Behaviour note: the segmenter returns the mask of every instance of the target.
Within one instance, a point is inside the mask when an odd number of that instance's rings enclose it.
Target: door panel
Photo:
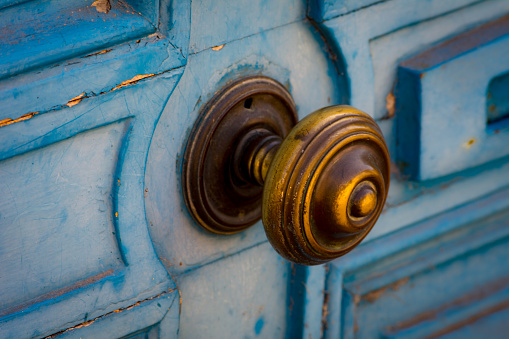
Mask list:
[[[339,329],[343,337],[381,337],[407,338],[436,337],[459,330],[465,325],[503,310],[508,306],[507,293],[508,271],[506,267],[508,233],[507,228],[507,210],[508,190],[503,190],[488,198],[469,204],[393,235],[373,241],[357,252],[349,262],[335,262],[329,277],[327,290],[331,292],[336,301],[328,303],[334,310],[327,320],[333,324],[340,324],[341,330],[335,325],[327,329],[327,337],[337,337]],[[469,219],[478,219],[470,223],[459,223],[453,218],[462,214],[468,214]],[[480,219],[474,218],[471,211],[483,211],[487,217]],[[502,200],[504,208],[494,209],[489,205],[498,203]],[[381,246],[389,249],[381,251]]]
[[[164,291],[174,291],[175,284],[156,258],[144,221],[142,173],[152,131],[167,97],[182,73],[177,71],[137,86],[130,94],[118,91],[88,99],[68,109],[42,114],[21,124],[13,123],[7,126],[3,135],[9,143],[4,143],[2,174],[7,180],[2,181],[2,238],[4,242],[2,264],[8,284],[3,286],[4,295],[17,296],[5,305],[2,330],[5,336],[43,336],[121,309]]]
[[[493,122],[489,122],[487,116],[492,107],[485,104],[491,94],[489,86],[494,79],[507,72],[509,68],[506,56],[509,52],[509,24],[506,16],[455,36],[400,63],[398,71],[398,83],[395,90],[397,103],[396,112],[398,116],[398,140],[403,141],[398,148],[398,160],[406,173],[418,180],[428,180],[491,161],[506,156],[509,150],[506,146],[509,140],[502,115],[492,118]],[[495,89],[495,94],[500,92],[509,93],[509,88],[499,81],[499,89]],[[491,105],[500,105],[496,99]],[[484,61],[490,59],[490,63],[483,65]],[[441,140],[440,145],[434,140]]]
[[[102,337],[106,338],[241,337],[337,338],[344,337],[475,337],[484,331],[495,337],[506,331],[509,270],[506,265],[508,233],[509,179],[504,108],[506,96],[505,36],[482,43],[455,57],[448,58],[445,67],[422,71],[419,77],[409,61],[440,47],[442,43],[494,22],[507,23],[508,1],[451,0],[319,1],[116,1],[96,3],[45,1],[0,1],[0,38],[0,113],[0,337]],[[222,88],[241,76],[265,75],[282,83],[294,98],[300,119],[325,105],[350,104],[369,113],[379,123],[391,152],[391,186],[383,214],[366,241],[351,253],[326,265],[307,267],[291,264],[278,256],[267,241],[261,222],[238,234],[227,236],[209,234],[192,219],[183,198],[181,182],[183,155],[192,127],[209,100]],[[483,119],[467,125],[490,136],[483,142],[476,136],[479,157],[471,151],[461,163],[446,155],[445,139],[423,129],[418,136],[404,123],[410,114],[404,109],[405,100],[425,109],[450,99],[475,103],[467,113]],[[431,155],[413,146],[409,156],[434,159],[425,175],[410,177],[397,152],[404,145],[415,146],[410,138],[423,138]],[[432,120],[450,137],[468,136],[465,115],[452,116],[431,109]],[[414,85],[428,85],[426,94],[413,99],[407,92]],[[455,85],[456,75],[464,74],[467,90]],[[9,29],[25,24],[29,12],[34,21],[10,35]],[[498,133],[489,128],[488,119],[496,120]],[[413,83],[405,82],[402,72],[410,73]],[[489,116],[489,103],[498,109]],[[459,69],[445,76],[448,67]],[[434,72],[443,78],[432,81]]]
[[[36,51],[31,54],[34,61],[25,61],[9,48],[1,48],[2,64],[13,76],[3,79],[0,84],[3,107],[1,111],[1,136],[0,231],[2,240],[0,262],[2,283],[0,337],[28,337],[97,335],[121,337],[140,330],[158,328],[159,333],[175,333],[178,318],[178,293],[175,283],[156,257],[146,225],[143,199],[145,163],[153,131],[167,100],[181,77],[185,60],[176,42],[189,40],[183,36],[173,39],[155,35],[124,43],[122,39],[133,37],[128,34],[119,40],[105,37],[108,47],[93,41],[69,50],[82,56],[30,72],[25,68],[58,61]],[[47,27],[40,15],[52,16],[53,10],[43,11],[49,6],[62,4],[50,1],[38,7],[36,2],[26,2],[2,10],[2,17],[9,18],[9,11],[40,13],[30,18],[46,29],[33,32],[34,36],[59,33]],[[57,45],[58,41],[51,46],[60,59],[72,56],[64,50],[73,44]],[[114,10],[104,14],[103,25],[110,17],[129,26],[129,19],[118,17]],[[76,11],[77,21],[93,25],[87,16]],[[14,64],[22,60],[24,66],[20,68]],[[31,44],[30,39],[16,42]],[[180,16],[186,18],[185,7]],[[186,27],[175,24],[174,28]],[[9,41],[2,40],[9,47]]]

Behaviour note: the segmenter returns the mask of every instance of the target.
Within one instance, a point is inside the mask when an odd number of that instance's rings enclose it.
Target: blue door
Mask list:
[[[505,338],[509,337],[509,24],[509,2],[504,0],[336,0],[282,1],[144,0],[0,0],[0,277],[0,338],[428,338]],[[322,265],[304,266],[286,261],[271,247],[261,222],[233,235],[214,234],[201,227],[186,204],[183,180],[184,155],[196,122],[222,89],[245,77],[262,76],[276,80],[292,96],[299,120],[325,106],[348,104],[369,114],[379,125],[390,154],[391,185],[383,211],[369,235],[352,252]]]

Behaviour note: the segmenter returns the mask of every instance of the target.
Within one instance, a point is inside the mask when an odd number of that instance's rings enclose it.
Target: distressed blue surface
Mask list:
[[[491,80],[509,70],[509,17],[506,17],[467,32],[402,62],[398,74],[398,82],[395,93],[396,101],[396,113],[398,124],[398,160],[405,173],[418,180],[432,179],[487,162],[508,155],[509,130],[501,125],[496,131],[488,127],[486,107],[488,87]]]
[[[311,1],[309,10],[308,15],[316,21],[319,22],[350,13],[350,12],[362,9],[378,3],[386,1],[387,0],[319,0],[315,1]]]
[[[190,53],[196,53],[211,47],[218,46],[268,30],[294,22],[301,21],[305,18],[306,10],[306,1],[302,0],[288,0],[272,1],[268,0],[252,1],[235,1],[231,2],[227,1],[196,0],[192,2],[192,16],[194,24],[192,26],[190,40]]]
[[[373,88],[375,77],[372,57],[370,51],[370,44],[371,40],[409,26],[418,24],[439,16],[458,10],[464,9],[478,1],[472,0],[453,0],[449,1],[429,0],[425,1],[415,0],[393,0],[377,3],[360,11],[355,11],[347,15],[326,20],[320,25],[331,38],[330,43],[340,50],[345,61],[347,75],[349,80],[351,93],[350,104],[373,115],[376,120],[384,116],[383,112],[375,111],[375,94]],[[508,2],[503,1],[490,1],[478,4],[475,9],[461,16],[461,23],[466,24],[475,20],[489,19],[509,11]],[[421,38],[426,39],[426,32],[414,34],[413,39],[417,43]],[[482,8],[486,6],[492,8],[491,12]],[[455,19],[446,19],[450,24]]]
[[[2,218],[2,237],[7,241],[26,241],[18,252],[11,251],[2,255],[2,267],[8,267],[12,259],[21,261],[34,250],[33,260],[39,260],[39,265],[18,266],[23,271],[8,275],[14,287],[29,279],[43,282],[51,294],[40,288],[31,292],[25,288],[21,295],[15,295],[18,307],[7,309],[0,321],[1,336],[30,336],[47,335],[129,305],[175,287],[174,283],[156,257],[146,228],[143,205],[143,175],[150,137],[163,106],[181,74],[179,70],[142,82],[131,91],[123,89],[94,98],[90,98],[73,107],[37,116],[27,121],[2,127],[3,144],[0,153],[6,167],[24,161],[33,154],[42,157],[42,166],[52,159],[46,152],[68,148],[75,143],[81,158],[79,162],[58,162],[60,167],[42,171],[44,185],[58,186],[57,194],[51,195],[51,190],[32,184],[26,189],[42,189],[37,195],[32,195],[31,208],[23,219],[19,219],[23,214],[19,213],[17,217],[34,237],[33,241],[22,233],[10,233],[12,220],[6,212],[11,208],[9,204],[23,201],[12,193],[11,187],[17,185],[18,180],[26,181],[22,175],[9,182],[3,181],[0,186],[1,197],[12,197],[1,202]],[[87,169],[80,162],[89,162],[93,165],[98,150],[121,138],[121,152],[112,150],[111,161],[95,163],[96,170],[108,173],[98,177],[89,172],[76,180],[69,180],[69,170],[77,175]],[[111,140],[106,143],[100,139],[87,138],[87,134],[100,135],[111,129],[112,124],[124,121],[127,136],[105,134]],[[52,268],[57,263],[64,275],[47,277]],[[66,208],[67,220],[58,215],[52,219],[51,211],[56,211]],[[116,247],[120,249],[122,261],[114,253],[100,254]],[[74,256],[85,256],[87,261],[79,265]],[[72,198],[73,191],[88,204]],[[62,225],[66,226],[67,232],[54,232]],[[2,293],[14,293],[8,289],[10,285],[3,286]],[[36,231],[43,232],[49,238],[37,237]],[[113,222],[116,240],[111,239]],[[112,254],[115,265],[109,264]],[[79,247],[73,246],[73,241],[79,242]],[[60,262],[50,265],[57,257]],[[119,157],[112,163],[115,153]],[[94,196],[105,201],[95,201]],[[45,224],[37,219],[46,219]],[[49,284],[43,279],[52,279]],[[84,263],[91,268],[85,270]],[[72,234],[72,240],[65,239]],[[107,239],[109,245],[103,248]],[[58,189],[66,193],[58,194]],[[96,239],[87,233],[93,233]],[[95,225],[88,225],[87,220]]]
[[[508,156],[442,177],[419,182],[410,180],[394,166],[387,206],[364,245],[329,265],[308,268],[287,263],[270,248],[260,223],[233,237],[210,235],[194,223],[184,205],[180,184],[182,148],[202,106],[225,84],[244,75],[262,74],[280,80],[293,95],[301,118],[316,109],[330,104],[351,103],[377,119],[387,140],[394,164],[399,134],[395,133],[397,116],[390,99],[399,100],[395,87],[398,64],[459,34],[509,13],[508,1],[438,0],[288,1],[127,1],[133,7],[120,16],[116,0],[110,13],[99,15],[90,2],[0,1],[0,14],[46,9],[47,23],[31,30],[39,37],[53,23],[44,44],[21,38],[21,43],[36,50],[26,62],[11,55],[2,65],[7,72],[0,82],[0,118],[18,121],[0,128],[0,301],[0,337],[41,337],[52,334],[56,337],[131,338],[218,337],[264,338],[417,337],[440,333],[453,337],[478,337],[481,332],[493,337],[506,332],[508,289],[507,253],[509,197],[509,167]],[[60,27],[52,14],[62,10],[49,4],[87,7],[86,15],[78,15],[73,27]],[[465,98],[463,87],[434,82],[438,92]],[[494,123],[486,127],[488,100],[482,106],[484,132],[493,130]],[[493,91],[493,100],[504,105],[504,89]],[[83,23],[93,15],[106,21]],[[478,66],[479,72],[502,64]],[[486,43],[472,54],[484,53]],[[437,315],[433,319],[424,317],[428,311]],[[435,137],[434,148],[444,142]],[[52,39],[59,29],[64,35]],[[75,46],[61,41],[76,41]]]
[[[290,273],[290,264],[276,254],[266,241],[260,245],[210,264],[198,270],[177,276],[176,279],[180,288],[183,300],[179,334],[180,338],[196,338],[205,335],[211,338],[233,338],[237,337],[246,338],[285,338],[286,326],[286,313],[289,306],[286,302],[286,297]]]
[[[2,309],[0,319],[0,337],[38,337],[53,334],[82,323],[87,325],[63,332],[63,336],[79,337],[84,333],[96,337],[121,336],[120,326],[124,335],[154,328],[167,337],[175,336],[178,326],[178,296],[175,283],[156,257],[147,230],[143,200],[145,162],[152,134],[163,108],[181,76],[186,60],[180,48],[189,39],[182,35],[168,39],[161,34],[115,46],[111,37],[103,36],[109,48],[99,53],[65,61],[35,72],[4,79],[0,83],[2,103],[10,109],[1,109],[0,119],[14,119],[31,112],[39,112],[33,118],[2,127],[0,131],[1,144],[0,157],[4,180],[0,184],[0,230],[2,242],[0,253]],[[91,47],[71,49],[75,55],[100,46],[91,34]],[[61,48],[54,44],[52,53],[60,52],[59,59],[70,57],[63,49],[72,46],[65,43]],[[35,53],[31,56],[42,64],[56,61]],[[126,18],[118,18],[112,10],[108,15],[127,25]],[[18,72],[18,68],[1,63],[11,71]],[[23,67],[32,67],[37,63],[23,62]],[[180,30],[185,29],[186,25],[175,24]],[[166,302],[167,294],[172,296],[171,303]],[[68,103],[79,95],[81,100]],[[186,19],[185,5],[181,18]],[[147,306],[155,304],[152,312]]]
[[[509,117],[509,95],[506,94],[509,93],[509,73],[505,73],[492,79],[488,85],[486,97],[486,107],[488,127],[496,131],[497,126],[504,123],[505,118]]]
[[[0,276],[0,285],[5,292],[0,311],[3,315],[14,306],[25,303],[41,295],[67,286],[86,277],[97,275],[109,270],[119,269],[123,265],[115,234],[113,205],[111,200],[115,170],[119,154],[128,126],[128,119],[86,132],[36,151],[31,152],[0,162],[2,206],[2,224],[0,240],[2,274]],[[94,144],[103,146],[92,149],[83,147],[84,144]],[[21,179],[19,173],[25,173]]]
[[[96,9],[79,0],[61,2],[57,0],[39,2],[36,7],[30,3],[23,5],[9,7],[1,11],[2,20],[0,24],[0,78],[15,74],[63,60],[112,45],[117,43],[147,35],[156,30],[145,18],[114,2],[111,10],[108,14],[99,13]]]
[[[397,230],[423,219],[485,195],[501,187],[509,184],[509,169],[504,160],[489,163],[474,170],[465,171],[426,182],[408,182],[408,177],[398,171],[396,153],[397,144],[394,111],[389,112],[388,99],[393,93],[398,64],[403,60],[442,41],[486,22],[492,21],[509,12],[509,3],[505,1],[487,1],[483,2],[461,1],[402,1],[395,0],[377,3],[364,9],[331,19],[319,24],[332,44],[341,52],[346,66],[346,73],[350,87],[350,104],[372,114],[380,125],[393,159],[393,176],[386,207],[377,224],[368,237],[368,241]]]
[[[349,257],[339,259],[331,267],[326,285],[331,294],[328,301],[327,338],[381,336],[391,338],[423,337],[461,328],[462,322],[473,317],[482,318],[489,310],[508,302],[509,271],[506,264],[509,234],[507,228],[507,216],[509,204],[509,192],[507,188],[491,196],[411,227],[397,234],[381,238],[363,246]]]
[[[174,274],[198,267],[267,240],[260,222],[244,232],[226,237],[218,235],[213,235],[196,225],[187,211],[180,192],[180,175],[182,148],[187,139],[189,131],[203,105],[226,83],[241,76],[260,74],[273,77],[287,86],[294,97],[301,117],[325,105],[340,102],[344,90],[333,76],[335,72],[334,66],[323,51],[320,38],[309,24],[302,22],[291,24],[250,37],[232,42],[217,51],[210,49],[190,56],[184,73],[161,117],[153,138],[147,164],[146,183],[148,190],[146,200],[147,216],[154,245],[165,266]],[[315,47],[311,48],[300,48],[301,44]],[[161,168],[167,169],[163,174]]]

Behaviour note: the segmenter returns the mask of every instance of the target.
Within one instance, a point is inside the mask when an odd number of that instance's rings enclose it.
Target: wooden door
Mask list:
[[[0,225],[0,337],[165,338],[259,338],[494,337],[507,337],[509,311],[508,220],[509,206],[509,103],[509,2],[462,0],[213,1],[209,0],[42,1],[0,0]],[[324,106],[347,103],[370,114],[380,124],[391,153],[392,182],[384,212],[368,238],[353,252],[326,265],[306,267],[286,262],[270,247],[260,222],[235,236],[212,235],[193,222],[182,196],[181,177],[183,151],[193,124],[206,103],[225,85],[250,74],[275,78],[287,88],[295,100],[300,118]]]

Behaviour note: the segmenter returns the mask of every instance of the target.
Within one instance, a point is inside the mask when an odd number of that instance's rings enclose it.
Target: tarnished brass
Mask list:
[[[209,231],[222,234],[235,233],[248,227],[260,218],[260,205],[263,223],[268,239],[280,255],[296,263],[311,265],[324,263],[347,253],[360,243],[373,227],[383,208],[389,187],[389,154],[380,129],[370,116],[350,106],[334,106],[323,108],[310,114],[295,126],[296,113],[292,98],[282,85],[267,77],[252,77],[243,79],[227,87],[212,99],[204,110],[191,135],[185,152],[183,178],[184,194],[189,211],[198,223]]]
[[[267,77],[251,77],[239,80],[221,90],[207,103],[194,126],[185,150],[182,175],[183,191],[187,207],[194,219],[207,230],[219,234],[233,234],[241,231],[258,221],[261,217],[261,206],[263,187],[255,178],[260,174],[249,170],[246,155],[254,150],[257,142],[267,136],[269,131],[272,139],[281,141],[298,121],[294,102],[287,90],[279,83]]]
[[[267,236],[278,253],[289,260],[303,264],[317,264],[326,262],[345,254],[354,248],[371,230],[383,208],[389,186],[389,155],[382,134],[373,119],[363,112],[348,106],[333,106],[321,109],[309,115],[296,125],[284,140],[273,158],[264,187],[262,218]]]

